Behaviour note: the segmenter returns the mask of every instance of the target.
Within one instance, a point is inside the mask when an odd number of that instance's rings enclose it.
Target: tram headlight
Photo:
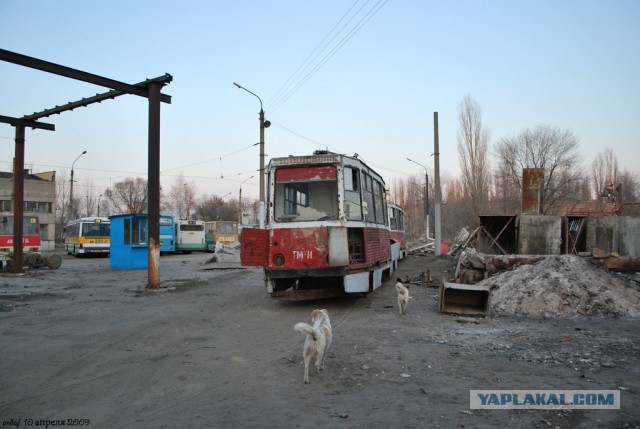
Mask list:
[[[276,266],[282,266],[285,262],[285,256],[280,253],[274,255],[273,261]]]

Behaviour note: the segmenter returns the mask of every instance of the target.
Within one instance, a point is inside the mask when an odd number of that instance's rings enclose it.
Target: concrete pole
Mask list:
[[[426,240],[428,243],[429,237],[430,239],[429,234],[430,230],[429,225],[429,182],[428,170],[426,173],[425,195],[425,209],[426,231]]]
[[[435,256],[440,256],[442,252],[441,249],[441,193],[440,182],[439,159],[439,142],[438,119],[438,112],[434,112],[434,162],[435,182],[434,186],[435,198],[435,252]]]

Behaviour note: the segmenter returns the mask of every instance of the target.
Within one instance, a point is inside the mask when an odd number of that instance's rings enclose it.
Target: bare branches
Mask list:
[[[108,202],[110,207],[110,211],[117,214],[136,214],[147,213],[148,204],[147,181],[139,177],[137,178],[127,178],[114,184],[112,188],[107,188],[104,193],[104,196]]]
[[[462,171],[462,185],[469,213],[469,219],[472,223],[485,207],[488,199],[488,193],[490,181],[490,174],[487,156],[489,136],[487,130],[483,129],[481,115],[481,110],[477,102],[467,95],[458,108],[459,129],[457,138],[458,144],[459,163]]]
[[[521,192],[522,186],[521,180],[523,168],[542,168],[545,172],[544,190],[545,194],[544,213],[552,213],[558,210],[564,199],[575,200],[581,192],[582,187],[581,182],[582,178],[579,168],[580,157],[577,151],[578,141],[570,130],[562,130],[547,125],[525,130],[515,137],[501,139],[496,146],[496,154],[499,166],[499,172],[505,179],[509,179],[518,184],[518,192]]]

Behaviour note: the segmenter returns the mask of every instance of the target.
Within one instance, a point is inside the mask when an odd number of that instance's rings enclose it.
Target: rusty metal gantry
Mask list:
[[[148,288],[158,288],[160,283],[159,270],[160,242],[159,237],[160,199],[160,102],[171,103],[171,96],[161,93],[162,87],[172,81],[172,76],[168,74],[132,85],[64,66],[5,50],[0,48],[0,60],[109,88],[110,91],[59,106],[19,118],[0,116],[0,122],[9,124],[16,127],[14,171],[14,272],[22,272],[23,258],[23,217],[24,195],[24,158],[25,128],[30,127],[36,129],[55,130],[55,125],[39,122],[38,119],[82,107],[126,94],[132,94],[147,98],[149,102],[148,145],[148,193],[149,205],[148,209],[149,221]]]

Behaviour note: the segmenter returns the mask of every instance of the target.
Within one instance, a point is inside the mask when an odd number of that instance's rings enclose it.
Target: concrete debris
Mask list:
[[[491,291],[491,312],[495,314],[516,314],[540,317],[569,317],[580,316],[614,318],[640,316],[640,290],[613,274],[601,269],[574,255],[561,255],[559,256],[546,256],[540,261],[534,264],[521,266],[516,270],[504,272],[481,281],[476,285],[488,287]]]
[[[425,241],[427,242],[413,243],[408,243],[407,250],[408,254],[419,255],[424,255],[435,254],[435,240],[432,238],[430,238]]]

